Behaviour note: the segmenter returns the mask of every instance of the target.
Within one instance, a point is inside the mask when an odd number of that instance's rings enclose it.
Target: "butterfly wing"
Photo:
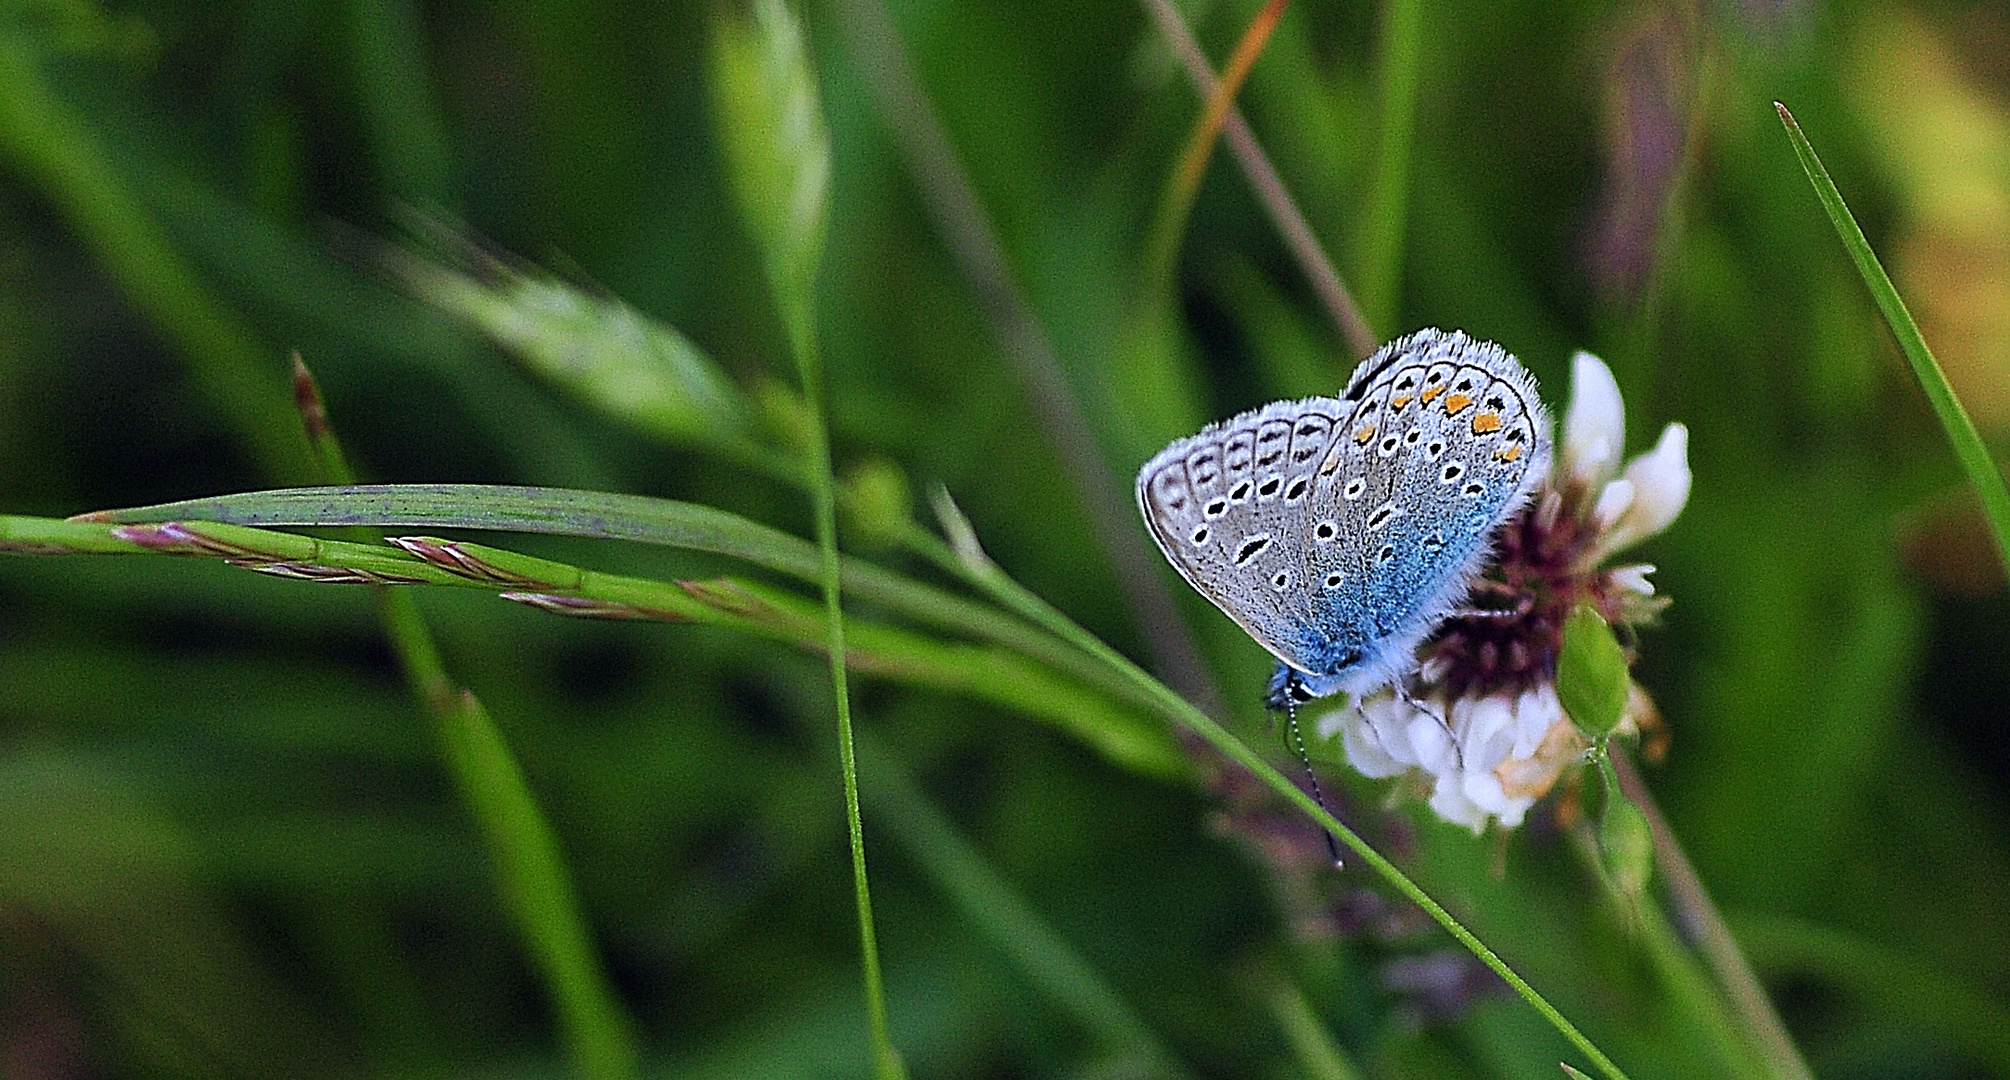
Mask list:
[[[1328,458],[1335,432],[1349,408],[1336,398],[1312,398],[1276,403],[1237,416],[1172,444],[1141,468],[1135,489],[1140,509],[1155,542],[1182,577],[1280,660],[1304,671],[1317,662],[1316,641],[1307,634],[1313,610],[1303,587],[1303,560],[1296,548],[1302,542],[1305,508],[1315,487],[1315,470]]]

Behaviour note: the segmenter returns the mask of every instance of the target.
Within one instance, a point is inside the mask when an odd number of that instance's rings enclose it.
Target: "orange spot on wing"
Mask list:
[[[1439,396],[1443,393],[1445,388],[1442,386],[1435,386],[1424,390],[1420,396],[1422,402],[1426,405],[1431,404]]]
[[[1367,424],[1358,429],[1354,434],[1354,441],[1360,445],[1366,445],[1376,434],[1377,426],[1373,424]]]
[[[1391,400],[1390,404],[1393,411],[1400,411],[1410,403],[1412,397],[1408,395],[1404,395]]]
[[[1522,446],[1516,445],[1499,451],[1494,455],[1496,459],[1511,462],[1516,460],[1520,457],[1522,450]]]
[[[1502,417],[1496,413],[1481,413],[1476,415],[1472,423],[1472,429],[1475,435],[1488,434],[1499,430],[1502,425]]]
[[[1454,393],[1446,398],[1445,407],[1447,414],[1455,416],[1474,403],[1474,398],[1466,394]]]

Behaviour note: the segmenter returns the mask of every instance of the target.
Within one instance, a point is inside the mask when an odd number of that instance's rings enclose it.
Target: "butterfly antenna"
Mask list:
[[[1292,741],[1307,775],[1311,794],[1319,807],[1331,816],[1332,811],[1324,799],[1318,779],[1310,761],[1297,719],[1297,702],[1287,701],[1286,709],[1288,725]],[[1336,839],[1330,830],[1322,830],[1331,857],[1336,868],[1345,867]]]

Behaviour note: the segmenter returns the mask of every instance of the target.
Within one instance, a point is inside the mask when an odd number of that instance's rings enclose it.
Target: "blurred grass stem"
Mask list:
[[[274,390],[278,371],[256,336],[219,299],[120,178],[93,130],[60,101],[40,70],[41,56],[25,35],[0,34],[0,150],[66,216],[124,294],[176,346],[208,400],[227,417],[241,446],[264,474],[282,482],[313,475],[306,447],[285,401]]]
[[[1230,109],[1225,122],[1225,138],[1261,204],[1272,219],[1349,351],[1359,360],[1371,355],[1380,343],[1303,214],[1238,109]],[[1172,0],[1144,0],[1145,8],[1178,57],[1203,99],[1214,96],[1218,78]]]
[[[1812,1073],[1717,908],[1647,786],[1626,753],[1608,754],[1621,791],[1646,815],[1654,846],[1655,863],[1663,878],[1679,925],[1696,940],[1700,953],[1716,977],[1747,1034],[1775,1076],[1785,1080],[1812,1080]]]
[[[1134,517],[1132,499],[1112,479],[1111,469],[1049,338],[1020,288],[992,224],[922,85],[883,0],[841,0],[838,9],[861,71],[906,161],[926,208],[983,309],[1001,349],[1025,386],[1029,404],[1068,472],[1160,673],[1186,696],[1218,712],[1219,692]]]
[[[1383,9],[1379,82],[1380,133],[1374,172],[1363,213],[1358,283],[1367,322],[1385,335],[1397,324],[1417,91],[1420,79],[1424,16],[1423,0],[1388,0]]]
[[[412,593],[382,584],[371,588],[388,640],[415,696],[432,718],[444,762],[486,842],[502,896],[552,997],[562,1036],[579,1074],[592,1080],[631,1080],[638,1075],[639,1052],[630,1022],[600,960],[559,842],[510,748],[477,696],[453,680]],[[356,480],[328,417],[319,387],[297,352],[292,355],[294,397],[309,441],[327,481],[352,485]],[[382,543],[381,533],[358,525],[350,529],[359,543]]]
[[[1149,1065],[1156,1076],[1183,1077],[1191,1073],[1174,1059],[1145,1024],[1087,962],[1041,918],[1038,912],[991,868],[942,811],[929,800],[900,762],[865,733],[860,734],[859,749],[867,767],[867,786],[877,817],[973,924],[985,932],[1034,985],[1096,1036],[1105,1050]]]
[[[1148,302],[1173,304],[1175,268],[1190,212],[1214,148],[1239,92],[1290,0],[1269,0],[1248,25],[1217,84],[1207,95],[1201,116],[1197,119],[1163,193],[1147,240],[1142,291]]]
[[[1283,982],[1272,991],[1269,997],[1270,1007],[1306,1076],[1314,1080],[1364,1080],[1363,1074],[1328,1031],[1300,988],[1295,983]]]
[[[2002,474],[1920,332],[1917,325],[1808,139],[1784,103],[1774,104],[1802,166],[1833,225],[1864,280],[1942,426],[1960,464],[1974,486],[2006,572],[2010,576],[2010,493]]]

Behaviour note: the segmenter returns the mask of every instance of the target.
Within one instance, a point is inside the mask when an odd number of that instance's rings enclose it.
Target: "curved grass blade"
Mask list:
[[[475,692],[454,680],[412,593],[375,583],[372,590],[388,640],[421,707],[430,715],[443,762],[486,843],[498,890],[543,978],[575,1069],[592,1080],[632,1080],[637,1076],[640,1051],[632,1025],[599,954],[558,836],[506,739]],[[341,484],[355,481],[314,377],[297,352],[292,356],[294,400],[324,478]],[[374,530],[358,526],[352,530],[364,545],[383,540]]]
[[[0,514],[0,552],[27,554],[160,554],[210,556],[273,576],[314,583],[440,585],[488,592],[546,611],[578,617],[686,622],[717,626],[822,652],[827,646],[821,609],[815,603],[769,586],[729,578],[672,583],[607,573],[478,544],[408,537],[394,538],[390,546],[318,538],[219,523],[121,526]],[[986,702],[1056,726],[1122,767],[1161,778],[1183,775],[1190,767],[1165,725],[1152,714],[1009,648],[939,638],[855,616],[848,618],[847,661],[852,670],[907,685]]]
[[[2010,576],[2010,489],[1922,336],[1917,325],[1812,146],[1784,103],[1774,103],[1801,164],[1826,212],[1864,280],[1934,410],[1961,465],[1976,490],[2004,566]]]
[[[256,527],[354,525],[461,528],[626,540],[732,556],[813,584],[821,580],[821,558],[814,544],[711,506],[641,496],[551,488],[477,485],[363,485],[268,490],[94,513],[78,520],[115,523],[209,521]],[[843,589],[854,598],[875,602],[930,626],[991,641],[1027,655],[1133,704],[1150,704],[1130,682],[1048,634],[997,610],[855,559],[841,560]]]

